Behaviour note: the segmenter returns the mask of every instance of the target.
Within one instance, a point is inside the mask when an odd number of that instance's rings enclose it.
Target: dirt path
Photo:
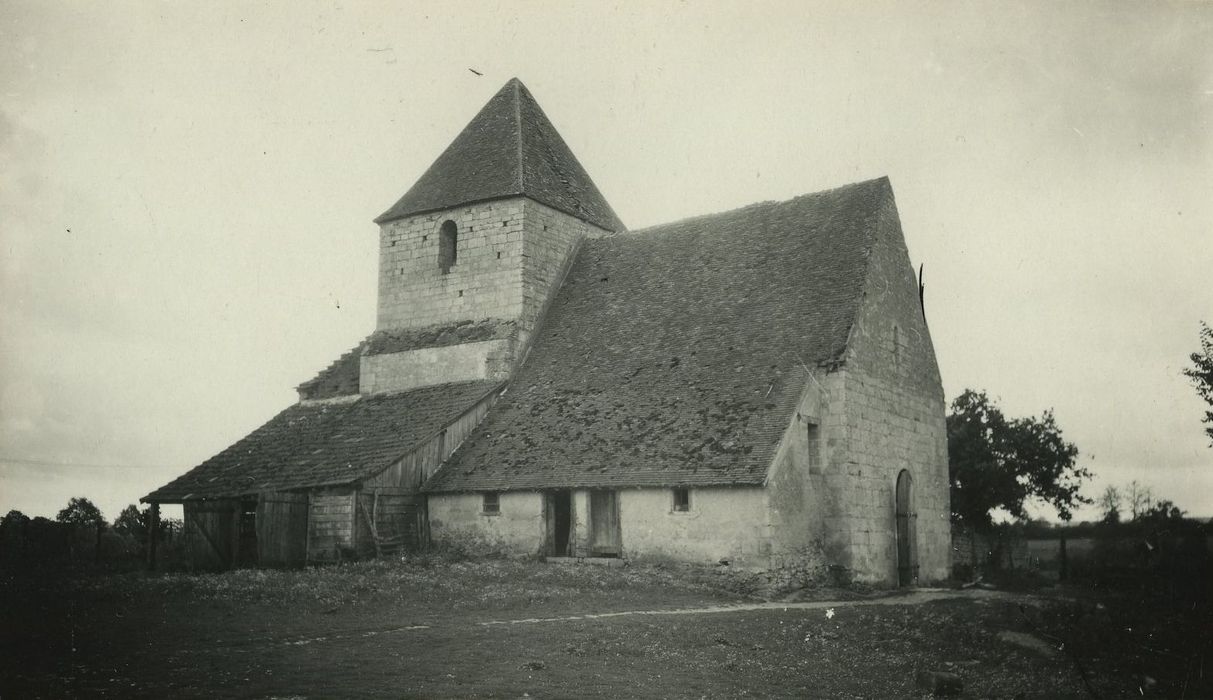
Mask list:
[[[977,589],[961,590],[949,589],[918,589],[906,594],[895,594],[877,598],[841,601],[773,602],[713,606],[689,608],[620,611],[604,613],[560,616],[553,617],[482,621],[477,624],[484,626],[510,625],[576,621],[636,616],[703,615],[770,610],[810,610],[883,605],[917,605],[939,600],[960,599],[1008,599],[1017,597],[1014,593]]]

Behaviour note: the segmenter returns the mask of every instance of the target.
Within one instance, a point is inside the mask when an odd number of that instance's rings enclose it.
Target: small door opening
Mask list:
[[[912,476],[908,470],[902,470],[898,476],[896,484],[896,504],[895,508],[896,526],[896,538],[898,581],[899,586],[912,586],[917,583],[918,575],[916,540],[916,513],[914,509]]]
[[[590,555],[596,557],[620,557],[622,553],[617,491],[595,490],[590,492]]]
[[[242,499],[239,512],[238,537],[238,545],[236,561],[236,565],[240,567],[247,566],[252,567],[258,565],[257,516],[257,499]]]
[[[547,497],[547,519],[549,550],[547,555],[560,557],[571,556],[570,550],[572,518],[572,505],[571,492],[566,490],[548,492]]]

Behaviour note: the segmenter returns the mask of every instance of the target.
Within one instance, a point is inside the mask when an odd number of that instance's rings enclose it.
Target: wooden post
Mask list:
[[[158,503],[152,502],[149,507],[148,512],[147,537],[148,535],[148,569],[153,572],[156,568],[157,560],[157,543],[159,539],[160,521],[160,512]]]
[[[1065,582],[1068,577],[1068,563],[1067,544],[1064,532],[1061,536],[1059,543],[1059,557],[1060,561],[1059,576],[1059,582]]]

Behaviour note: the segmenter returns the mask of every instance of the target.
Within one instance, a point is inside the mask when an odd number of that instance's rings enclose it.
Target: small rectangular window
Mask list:
[[[482,512],[485,514],[500,514],[499,492],[485,492],[483,495],[483,501]]]
[[[690,504],[689,489],[685,488],[675,488],[673,491],[673,510],[676,512],[688,512],[690,509]]]

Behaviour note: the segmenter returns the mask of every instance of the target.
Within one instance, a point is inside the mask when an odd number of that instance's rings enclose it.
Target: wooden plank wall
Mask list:
[[[356,542],[356,532],[354,526],[354,502],[356,491],[350,487],[333,489],[317,490],[310,493],[310,513],[307,531],[307,561],[312,562],[333,562],[352,556]]]
[[[399,554],[406,550],[417,550],[421,541],[421,521],[423,496],[398,487],[375,487],[362,490],[358,495],[358,511],[356,515],[357,531],[357,552],[360,557],[368,557]]]
[[[301,566],[306,562],[307,550],[309,511],[309,497],[307,493],[282,492],[261,493],[257,506],[256,525],[258,564],[262,566]]]
[[[446,428],[379,474],[364,480],[364,487],[398,487],[417,492],[422,485],[455,450],[482,420],[501,392],[495,391],[481,400]]]
[[[238,537],[239,500],[207,500],[203,501],[186,501],[183,505],[184,533],[190,566],[197,569],[210,570],[223,570],[231,567]]]

